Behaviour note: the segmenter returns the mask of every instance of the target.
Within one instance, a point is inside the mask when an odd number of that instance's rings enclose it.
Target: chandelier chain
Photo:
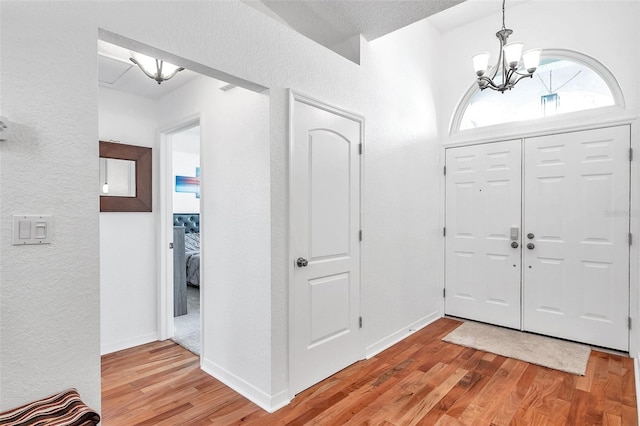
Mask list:
[[[505,6],[506,0],[503,0],[502,7],[502,30],[504,30],[506,29],[505,22]]]

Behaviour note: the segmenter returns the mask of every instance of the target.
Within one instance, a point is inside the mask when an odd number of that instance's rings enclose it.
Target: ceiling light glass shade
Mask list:
[[[109,186],[107,182],[105,182],[102,187],[102,193],[103,193],[107,194],[109,191]]]
[[[521,55],[524,43],[520,42],[513,42],[505,45],[503,49],[504,53],[505,60],[507,64],[510,68],[516,68],[520,60]]]
[[[539,64],[541,52],[541,49],[531,49],[527,51],[522,55],[524,66],[528,73],[533,73],[537,68]]]
[[[136,52],[130,51],[131,58],[130,59],[134,64],[138,65],[143,72],[149,77],[160,83],[170,79],[184,69],[170,63],[141,54]]]
[[[177,66],[163,61],[163,65],[161,71],[161,76],[164,78],[173,74],[177,73],[180,67]]]
[[[488,67],[488,63],[490,54],[489,52],[480,52],[472,57],[473,62],[474,70],[478,76],[482,76],[486,71]]]
[[[145,55],[136,52],[130,51],[131,58],[133,58],[136,62],[136,63],[142,70],[152,74],[156,72],[156,64],[155,59]]]

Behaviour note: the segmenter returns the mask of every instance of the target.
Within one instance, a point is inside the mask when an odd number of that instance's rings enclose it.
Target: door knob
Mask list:
[[[528,239],[533,239],[535,237],[533,233],[528,233],[527,236]]]
[[[296,265],[299,267],[306,267],[308,264],[308,260],[305,259],[301,257],[299,257],[296,261]]]
[[[532,243],[528,243],[527,246],[528,250],[529,248],[530,250],[535,248],[535,245]]]
[[[511,247],[515,249],[516,247],[517,249],[519,245],[518,244],[518,243],[514,241],[514,242],[511,243]]]

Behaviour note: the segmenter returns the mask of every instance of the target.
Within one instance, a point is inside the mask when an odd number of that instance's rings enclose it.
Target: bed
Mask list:
[[[200,287],[200,248],[199,213],[173,214],[173,266],[174,302],[174,317],[187,314],[187,284]]]
[[[199,223],[200,221],[198,213],[182,213],[173,215],[173,220],[174,228],[179,227],[184,228],[184,263],[182,267],[186,272],[186,280],[187,284],[195,286],[200,286],[200,234]],[[176,249],[181,250],[181,247],[175,247]]]

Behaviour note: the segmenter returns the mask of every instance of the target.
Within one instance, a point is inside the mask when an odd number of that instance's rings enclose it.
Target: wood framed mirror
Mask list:
[[[99,141],[100,171],[100,212],[152,212],[152,148],[143,147],[111,142]]]

